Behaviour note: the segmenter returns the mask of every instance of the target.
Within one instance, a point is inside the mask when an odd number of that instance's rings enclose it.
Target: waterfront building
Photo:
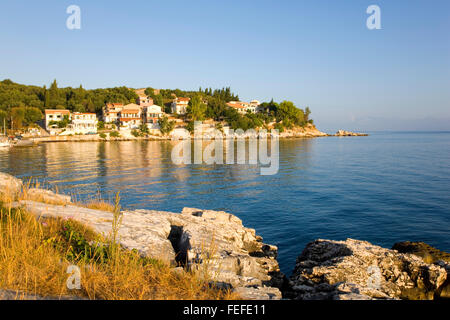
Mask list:
[[[136,103],[143,108],[148,107],[153,105],[153,103],[154,103],[152,98],[146,95],[138,95],[140,96],[136,99]]]
[[[82,113],[76,112],[72,114],[72,119],[71,123],[68,127],[67,131],[76,134],[97,134],[97,127],[98,121],[97,117],[95,113]]]
[[[171,105],[171,112],[174,114],[178,114],[182,115],[186,114],[187,110],[187,107],[190,100],[190,98],[180,97],[174,99]]]
[[[119,118],[119,114],[123,107],[123,103],[107,103],[102,109],[102,118],[103,122],[116,124],[117,123]]]
[[[162,112],[162,107],[157,105],[152,105],[144,108],[143,117],[144,123],[146,123],[150,130],[151,129],[159,129],[159,126],[158,121],[164,114],[163,110]]]
[[[59,109],[46,109],[45,112],[45,128],[49,133],[53,135],[57,134],[63,130],[59,127],[58,123],[64,120],[66,118],[69,122],[71,119],[71,114],[69,110]]]
[[[119,113],[119,120],[120,126],[125,128],[132,129],[137,129],[140,125],[142,122],[141,114],[142,114],[142,107],[136,104],[132,103],[122,107],[122,109]]]
[[[245,102],[237,101],[231,101],[227,103],[227,107],[228,106],[238,111],[238,113],[243,114],[245,114],[249,112],[251,113],[255,113],[256,111],[256,107],[258,107],[254,104],[249,103]]]

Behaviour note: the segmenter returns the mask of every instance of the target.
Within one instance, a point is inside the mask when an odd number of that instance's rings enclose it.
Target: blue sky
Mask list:
[[[88,1],[82,0],[28,1],[17,0],[0,3],[0,79],[8,78],[19,83],[41,85],[48,84],[56,78],[60,86],[82,86],[89,88],[118,86],[192,89],[229,86],[240,95],[241,100],[290,100],[300,107],[309,106],[320,130],[333,131],[340,128],[354,130],[450,130],[450,1],[442,0],[426,1],[404,0],[388,1],[366,0],[254,1],[205,1]],[[66,25],[66,9],[71,3],[81,7],[81,30],[67,30]],[[381,8],[381,30],[367,30],[367,6],[375,4]]]

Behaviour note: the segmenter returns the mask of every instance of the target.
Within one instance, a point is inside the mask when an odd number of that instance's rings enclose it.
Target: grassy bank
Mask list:
[[[116,243],[117,229],[120,223],[120,208],[117,201],[116,205],[90,202],[88,207],[110,211],[113,222],[113,233],[106,238],[101,236],[88,227],[70,219],[38,219],[20,208],[11,208],[4,198],[0,204],[0,289],[14,290],[23,294],[57,297],[75,296],[90,299],[237,299],[236,295],[228,291],[223,291],[211,286],[197,275],[190,272],[179,272],[158,260],[141,257],[137,252],[123,249]],[[71,282],[71,274],[66,273],[72,264],[80,269],[80,289],[68,289],[67,282]]]

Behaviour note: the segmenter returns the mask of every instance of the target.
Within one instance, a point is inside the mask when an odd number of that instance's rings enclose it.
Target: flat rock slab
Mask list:
[[[22,187],[23,185],[21,180],[14,177],[8,174],[2,173],[0,171],[0,194],[2,194],[13,199],[22,191]]]
[[[75,296],[63,296],[59,297],[55,296],[42,296],[35,294],[25,293],[20,291],[0,289],[0,300],[89,300],[86,298]]]
[[[235,216],[226,212],[185,208],[182,213],[147,210],[122,211],[122,222],[118,232],[120,242],[123,247],[129,249],[136,249],[143,256],[159,259],[172,264],[179,263],[192,270],[204,274],[205,278],[232,288],[249,288],[240,290],[247,293],[248,298],[254,297],[272,299],[281,299],[280,289],[285,277],[280,271],[276,258],[278,249],[274,246],[263,244],[261,237],[257,236],[254,229],[244,227],[241,220]],[[22,200],[14,205],[21,206],[37,217],[73,219],[91,227],[100,234],[107,236],[111,234],[113,216],[111,212],[90,209],[72,205],[55,205],[27,200]]]

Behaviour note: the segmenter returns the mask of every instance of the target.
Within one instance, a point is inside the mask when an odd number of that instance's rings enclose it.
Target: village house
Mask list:
[[[131,103],[122,107],[122,109],[119,113],[119,122],[121,127],[124,127],[130,129],[136,129],[141,125],[142,121],[141,116],[142,112],[142,108],[139,105]]]
[[[249,103],[245,102],[237,101],[231,101],[227,103],[227,107],[228,106],[238,111],[238,113],[243,114],[245,114],[249,112],[252,113],[256,113],[256,108],[257,108],[256,104]]]
[[[97,126],[98,122],[97,117],[95,113],[82,113],[76,112],[72,114],[72,119],[71,123],[68,127],[67,131],[76,134],[97,134]]]
[[[136,103],[142,107],[143,108],[148,107],[153,105],[153,103],[154,103],[152,98],[146,95],[138,95],[140,96],[136,99]]]
[[[172,114],[177,114],[182,115],[186,114],[187,110],[187,107],[190,100],[190,98],[179,97],[174,99],[171,105],[171,108]]]
[[[107,103],[102,109],[102,118],[103,122],[108,123],[112,123],[116,124],[117,123],[119,118],[119,114],[123,107],[123,103]]]
[[[70,110],[58,109],[46,109],[45,112],[45,129],[51,134],[56,134],[61,131],[57,123],[64,120],[64,119],[67,115],[69,122],[71,118]]]
[[[158,122],[160,118],[164,115],[164,112],[162,111],[162,107],[157,105],[152,105],[144,108],[144,112],[143,115],[144,121],[150,129],[159,129],[159,125]]]

